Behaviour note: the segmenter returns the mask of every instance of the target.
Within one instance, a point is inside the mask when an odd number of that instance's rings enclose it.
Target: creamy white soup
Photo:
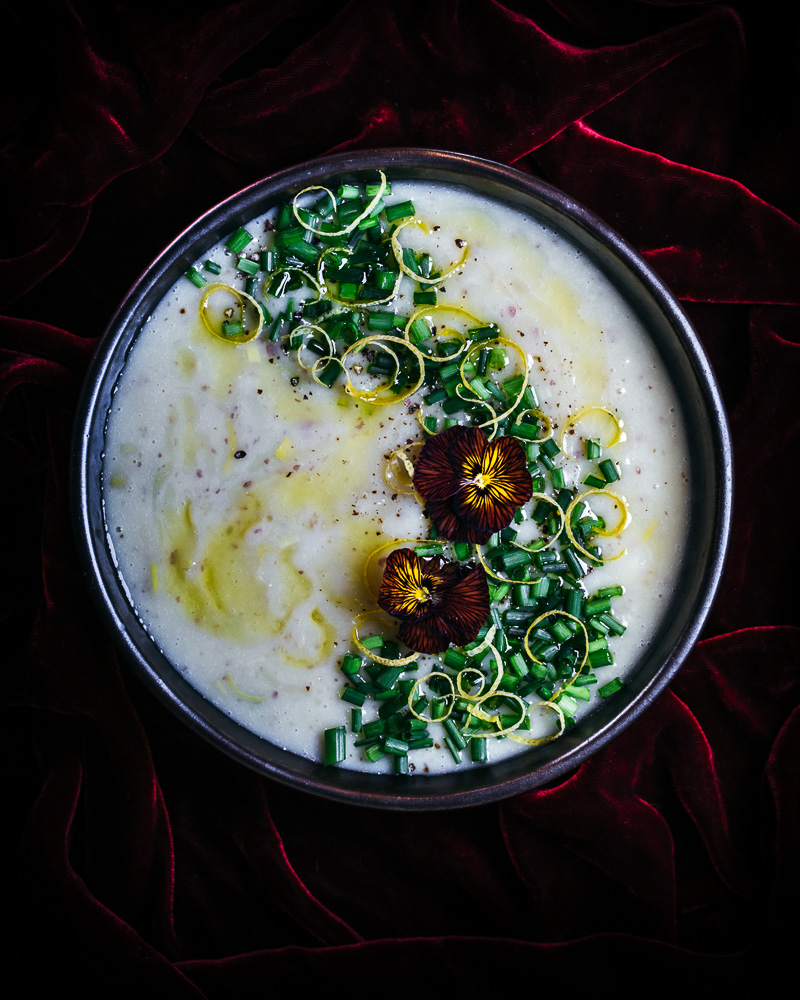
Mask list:
[[[355,395],[347,392],[344,376],[329,388],[314,379],[313,355],[287,348],[277,317],[291,299],[295,310],[318,295],[310,282],[277,298],[268,294],[272,279],[258,271],[257,288],[271,319],[249,343],[227,342],[209,332],[199,312],[203,295],[214,282],[245,287],[237,256],[221,241],[195,263],[202,289],[183,277],[158,305],[136,338],[113,398],[107,426],[103,488],[107,533],[129,598],[156,645],[198,691],[245,727],[298,755],[322,761],[325,730],[345,727],[345,767],[391,771],[394,754],[374,751],[353,725],[352,708],[360,708],[362,725],[378,718],[382,700],[368,696],[361,707],[341,698],[347,681],[340,668],[348,652],[369,663],[353,643],[354,619],[377,607],[375,591],[389,543],[427,539],[432,524],[419,497],[386,477],[387,457],[405,447],[412,463],[425,436],[422,415],[453,425],[464,415],[421,406],[430,384],[388,406],[365,399],[372,377],[350,358]],[[499,382],[519,371],[524,357],[531,387],[560,447],[552,463],[573,497],[586,492],[602,461],[610,460],[619,475],[586,500],[609,528],[622,517],[630,520],[622,533],[602,539],[603,565],[580,554],[585,575],[557,574],[589,599],[606,588],[624,588],[611,607],[621,633],[576,629],[579,667],[586,643],[606,639],[613,663],[587,670],[588,683],[553,682],[567,714],[547,706],[548,698],[529,689],[527,719],[514,738],[485,736],[489,762],[524,751],[591,710],[632,669],[662,621],[682,558],[689,505],[687,438],[673,386],[645,329],[620,294],[573,245],[526,214],[458,187],[407,181],[394,184],[387,205],[413,201],[415,216],[429,228],[407,227],[398,238],[401,244],[429,254],[436,268],[462,264],[438,286],[403,277],[393,301],[371,306],[407,318],[421,308],[412,296],[434,289],[440,311],[431,314],[430,325],[446,326],[443,306],[451,306],[453,327],[493,323],[517,351],[505,346],[509,367],[484,373]],[[443,725],[433,721],[426,729],[432,745],[409,752],[409,768],[419,775],[472,766],[469,748],[455,753]],[[242,252],[254,262],[273,245],[275,212],[246,225],[253,239]],[[441,655],[421,655],[402,678],[445,672]],[[528,544],[540,535],[529,504],[512,526]],[[239,315],[223,291],[209,311],[211,324]],[[503,594],[504,564],[487,562],[490,593]],[[504,708],[481,703],[480,715],[523,712],[510,698]],[[496,616],[516,607],[511,590],[494,603]],[[539,464],[543,492],[556,496],[549,469]],[[600,457],[588,458],[587,437],[599,441]],[[518,633],[511,646],[533,667]],[[539,439],[551,432],[542,419]],[[405,336],[399,324],[389,334]]]

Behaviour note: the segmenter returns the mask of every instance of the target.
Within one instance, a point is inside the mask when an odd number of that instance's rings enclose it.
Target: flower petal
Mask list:
[[[474,524],[468,524],[463,516],[455,511],[453,502],[448,500],[439,502],[427,502],[426,507],[428,514],[435,524],[441,536],[447,539],[455,541],[462,541],[475,544],[485,544],[497,529],[495,528],[483,529],[475,527]],[[467,510],[467,519],[470,514]]]
[[[489,595],[487,578],[481,567],[466,567],[456,562],[446,561],[443,557],[421,558],[411,549],[398,549],[391,553],[387,560],[378,600],[383,609],[400,620],[399,638],[410,648],[423,653],[443,652],[452,643],[461,645],[474,639],[489,614]]]
[[[516,509],[528,501],[532,494],[532,481],[527,466],[526,454],[520,444],[513,437],[501,437],[489,442],[479,428],[454,427],[428,439],[418,459],[414,477],[414,487],[426,502],[429,514],[443,537],[453,540],[483,543],[495,532],[510,524]]]
[[[451,632],[441,620],[424,619],[418,622],[405,622],[401,624],[398,634],[399,638],[408,648],[420,653],[435,654],[444,652],[453,641]]]
[[[413,479],[413,485],[417,492],[427,500],[443,500],[455,494],[460,486],[459,478],[451,464],[449,453],[452,442],[465,428],[454,427],[429,437],[425,442],[415,464]]]
[[[457,637],[453,640],[458,646],[474,640],[490,613],[490,603],[487,577],[482,567],[478,566],[467,573],[448,593],[447,598],[448,624],[457,631]],[[441,611],[437,609],[437,614],[441,615]]]
[[[422,653],[442,653],[450,644],[461,646],[474,640],[489,615],[490,603],[487,579],[482,567],[476,567],[468,572],[440,601],[428,615],[416,622],[404,622],[399,631],[399,637],[408,647]]]
[[[426,596],[421,562],[418,556],[409,548],[394,550],[388,557],[382,580],[378,598],[379,605],[391,615],[403,621],[414,621],[430,609],[430,594]]]

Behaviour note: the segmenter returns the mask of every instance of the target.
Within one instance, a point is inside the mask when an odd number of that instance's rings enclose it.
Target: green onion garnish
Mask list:
[[[196,287],[201,288],[207,283],[205,278],[194,266],[184,273],[185,275]]]
[[[325,765],[332,765],[340,763],[346,758],[346,738],[344,726],[324,730],[324,761]]]
[[[226,248],[235,254],[239,253],[252,241],[253,237],[244,228],[239,228],[231,237],[226,244]]]

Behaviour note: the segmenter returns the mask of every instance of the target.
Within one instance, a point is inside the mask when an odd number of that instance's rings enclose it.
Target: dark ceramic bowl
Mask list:
[[[730,525],[732,485],[731,453],[725,417],[714,378],[694,331],[675,300],[641,258],[599,219],[544,182],[505,166],[459,154],[429,150],[401,149],[356,152],[331,156],[278,173],[238,193],[206,213],[168,246],[132,287],[110,324],[92,364],[79,409],[74,442],[72,495],[77,540],[85,562],[86,577],[104,619],[133,668],[155,694],[188,725],[230,756],[267,776],[318,795],[366,806],[419,810],[469,806],[503,798],[556,779],[598,750],[640,715],[669,683],[697,639],[719,582]],[[689,433],[692,492],[688,542],[679,580],[662,625],[627,680],[625,690],[604,703],[556,741],[495,764],[434,776],[401,777],[324,767],[273,745],[231,720],[190,686],[156,647],[128,601],[106,538],[101,489],[105,426],[113,391],[129,350],[147,317],[172,284],[203,251],[283,198],[313,184],[330,184],[333,178],[372,176],[381,167],[392,177],[437,180],[461,184],[526,211],[565,236],[604,272],[643,321],[676,387]]]

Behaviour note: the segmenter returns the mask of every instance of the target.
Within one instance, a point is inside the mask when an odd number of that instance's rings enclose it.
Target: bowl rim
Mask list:
[[[461,153],[409,147],[332,154],[281,170],[227,197],[186,227],[137,278],[112,316],[89,367],[77,410],[72,442],[70,496],[73,527],[86,581],[98,611],[130,667],[152,692],[190,728],[234,759],[268,777],[319,796],[356,805],[389,809],[434,810],[474,806],[502,799],[554,781],[586,760],[631,724],[665,690],[697,640],[719,586],[730,532],[733,488],[732,452],[725,410],[710,364],[694,329],[675,298],[641,256],[601,219],[549,183],[509,166]],[[663,341],[694,380],[688,388],[701,423],[698,433],[714,460],[703,500],[703,568],[696,570],[692,614],[682,622],[659,669],[619,704],[619,711],[589,712],[568,735],[546,746],[560,748],[555,757],[539,748],[483,767],[408,778],[324,766],[287,751],[250,732],[200,695],[166,660],[143,627],[125,593],[106,540],[99,472],[103,460],[96,447],[104,432],[108,401],[128,353],[151,308],[199,255],[236,227],[266,210],[272,201],[328,178],[383,169],[393,177],[420,176],[471,186],[531,212],[591,253],[593,262],[616,284],[625,279],[639,311],[646,306],[663,324]],[[528,769],[518,764],[534,753],[541,759]],[[588,719],[600,723],[587,736]]]

